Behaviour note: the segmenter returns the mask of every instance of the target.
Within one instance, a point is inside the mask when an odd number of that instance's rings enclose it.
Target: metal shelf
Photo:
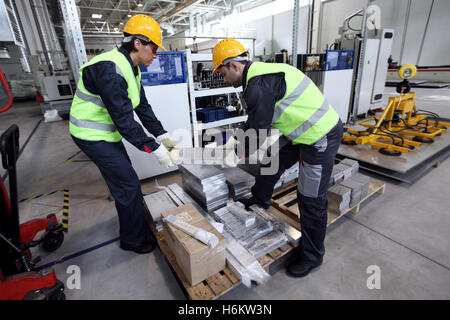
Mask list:
[[[197,131],[199,130],[203,130],[207,129],[235,123],[237,123],[246,121],[248,116],[244,115],[245,116],[238,116],[220,120],[207,123],[202,123],[198,122],[194,127]]]
[[[191,52],[191,61],[212,61],[212,54],[203,53],[192,54]]]
[[[186,56],[188,75],[188,81],[190,97],[190,106],[192,121],[192,127],[194,143],[194,147],[200,147],[200,143],[198,133],[206,129],[247,121],[247,115],[234,117],[206,123],[197,122],[196,109],[196,98],[210,96],[226,94],[230,94],[242,92],[242,87],[236,88],[232,87],[228,87],[200,90],[194,90],[193,71],[193,62],[202,61],[212,61],[212,54],[193,54],[190,49],[186,49]]]
[[[208,96],[225,94],[232,93],[237,93],[242,92],[242,87],[235,88],[233,87],[221,87],[223,88],[218,88],[201,90],[197,90],[193,91],[193,94],[195,98]]]

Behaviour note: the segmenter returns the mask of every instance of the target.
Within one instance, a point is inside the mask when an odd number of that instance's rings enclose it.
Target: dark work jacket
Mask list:
[[[248,61],[244,69],[242,82],[243,90],[243,94],[242,96],[247,106],[248,121],[240,128],[244,130],[253,129],[257,130],[262,129],[266,130],[270,129],[274,112],[275,103],[285,95],[286,90],[286,86],[284,78],[284,73],[272,74],[257,76],[253,77],[246,85],[246,81],[248,70],[252,62]],[[258,138],[258,147],[264,142]],[[248,157],[248,149],[247,147],[245,156]],[[248,142],[247,140],[246,146],[248,146]]]
[[[128,86],[126,80],[116,72],[115,63],[108,61],[102,61],[85,68],[82,75],[85,88],[90,92],[101,97],[119,133],[128,141],[140,150],[150,152],[156,150],[159,146],[155,139],[146,135],[141,125],[134,120],[134,116],[132,104],[127,91]],[[150,133],[156,137],[166,133],[161,123],[156,117],[150,105],[148,104],[143,87],[141,85],[140,99],[140,103],[134,110],[144,126]],[[133,67],[132,61],[130,55],[123,47],[118,50],[123,53],[133,68],[136,77],[138,73],[138,67]]]

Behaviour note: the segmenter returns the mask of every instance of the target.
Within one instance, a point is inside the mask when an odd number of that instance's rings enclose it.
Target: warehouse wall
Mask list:
[[[394,29],[395,33],[391,56],[402,64],[410,63],[425,66],[450,65],[450,59],[450,42],[443,35],[446,30],[450,30],[450,0],[435,0],[419,60],[420,45],[424,34],[430,8],[433,0],[411,0],[411,6],[408,21],[406,19],[409,0],[377,0],[372,3],[380,7],[380,21],[381,27]],[[292,48],[292,35],[293,9],[277,15],[268,17],[248,23],[245,27],[256,30],[256,55],[262,55],[265,49],[266,54],[279,53],[281,49],[287,49],[290,55]],[[338,31],[346,17],[360,9],[367,6],[368,0],[335,0],[322,3],[322,13],[321,40],[319,44],[319,51],[324,52],[339,36]],[[299,23],[299,38],[298,43],[299,53],[306,53],[306,35],[308,19],[308,7],[304,6],[300,8]],[[352,20],[353,28],[360,27],[362,19],[357,17]]]
[[[450,64],[450,58],[447,53],[450,48],[450,41],[442,37],[443,31],[450,29],[450,19],[448,18],[450,11],[450,1],[446,0],[434,0],[434,3],[425,37],[422,51],[419,58],[420,45],[425,32],[426,23],[433,0],[411,0],[411,6],[408,20],[406,20],[409,0],[378,0],[373,3],[379,6],[381,10],[381,26],[385,28],[391,28],[395,30],[394,40],[392,50],[392,57],[401,64],[413,63],[423,66],[431,66],[446,65]],[[338,30],[342,23],[344,18],[361,8],[366,8],[368,0],[337,0],[323,3],[323,7],[322,40],[320,44],[320,49],[325,50],[327,44],[330,45],[338,36]],[[361,21],[358,17],[351,22],[353,27],[359,26]]]
[[[292,50],[293,20],[293,9],[276,15],[263,18],[246,24],[245,27],[256,31],[255,56],[264,55],[264,48],[267,55],[274,53],[279,53],[283,49],[287,49],[291,56]],[[305,6],[300,8],[299,17],[298,53],[306,53],[306,33],[308,22],[308,7]]]

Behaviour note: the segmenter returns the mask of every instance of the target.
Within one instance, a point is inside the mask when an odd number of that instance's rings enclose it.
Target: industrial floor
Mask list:
[[[290,278],[283,268],[275,273],[265,284],[248,288],[242,285],[224,295],[219,299],[450,299],[450,164],[448,158],[412,185],[397,182],[381,177],[377,178],[386,182],[386,192],[382,195],[377,194],[363,204],[358,214],[349,213],[327,229],[326,250],[323,265],[305,278]],[[17,164],[19,200],[62,189],[69,189],[70,202],[69,211],[69,230],[62,246],[55,253],[47,253],[37,248],[32,249],[33,255],[42,257],[41,265],[53,263],[58,278],[66,284],[72,274],[68,268],[72,265],[79,266],[81,273],[81,289],[65,289],[67,299],[186,299],[159,249],[149,254],[141,255],[119,249],[118,241],[114,241],[118,236],[118,220],[113,201],[108,200],[107,188],[98,170],[79,150],[69,136],[67,121],[45,123],[39,107],[32,101],[15,103],[10,111],[0,114],[0,133],[15,122],[19,126],[21,148],[33,132]],[[20,217],[22,222],[55,212],[59,220],[62,216],[63,194],[58,192],[52,195],[19,203]],[[419,107],[436,112],[443,117],[450,118],[450,89],[416,89]],[[379,266],[382,284],[379,289],[369,289],[367,283],[372,274],[367,272],[370,266]],[[181,183],[180,174],[176,172],[158,177],[158,184]],[[156,191],[154,178],[141,182],[144,195]],[[386,88],[387,92],[393,92],[391,88]]]

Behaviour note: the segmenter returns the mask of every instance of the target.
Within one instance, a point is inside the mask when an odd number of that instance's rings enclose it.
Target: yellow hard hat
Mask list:
[[[154,43],[159,47],[165,51],[167,50],[162,46],[162,34],[159,23],[149,16],[141,14],[139,14],[130,18],[127,22],[123,31],[132,35],[142,35]]]
[[[218,69],[222,66],[223,62],[227,59],[239,56],[247,51],[243,45],[238,41],[234,39],[229,38],[219,41],[215,46],[213,50],[213,58],[214,68],[213,74],[217,73]]]

